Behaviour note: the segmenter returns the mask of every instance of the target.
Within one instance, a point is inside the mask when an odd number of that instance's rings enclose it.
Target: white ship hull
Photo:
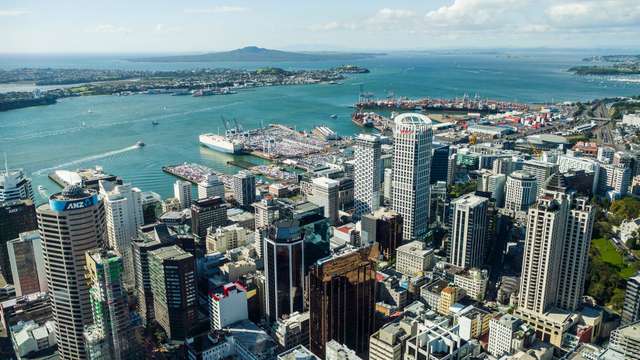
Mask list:
[[[199,140],[200,144],[208,148],[216,151],[225,153],[234,154],[241,152],[243,148],[241,144],[233,141],[229,140],[222,136],[210,134],[204,134],[199,136]]]

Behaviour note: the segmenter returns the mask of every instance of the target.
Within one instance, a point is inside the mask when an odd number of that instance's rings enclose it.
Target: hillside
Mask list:
[[[337,61],[367,58],[385,54],[377,53],[353,53],[331,52],[292,52],[262,48],[254,46],[250,46],[225,52],[218,52],[195,55],[184,55],[153,57],[127,59],[127,60],[137,62],[272,62],[295,61],[329,61],[333,60]]]

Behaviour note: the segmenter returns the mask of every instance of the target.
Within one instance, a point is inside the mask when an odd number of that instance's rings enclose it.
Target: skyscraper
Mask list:
[[[537,194],[537,182],[536,177],[525,171],[513,171],[507,178],[506,183],[505,208],[514,211],[526,211],[529,207],[529,206],[535,202]]]
[[[272,321],[276,321],[284,315],[303,311],[304,273],[304,235],[301,231],[298,220],[288,219],[282,219],[268,227],[264,241],[264,265],[266,281],[265,291],[266,305],[266,315]]]
[[[14,200],[0,204],[0,266],[4,277],[9,283],[13,282],[10,263],[6,243],[11,240],[18,238],[20,233],[30,231],[37,229],[36,214],[32,200]]]
[[[28,295],[37,292],[47,292],[47,285],[43,259],[41,240],[38,231],[30,231],[28,232],[20,233],[19,238],[12,240],[7,243],[7,247],[11,271],[13,278],[13,282],[16,292],[16,296]]]
[[[437,143],[433,143],[432,156],[431,167],[430,180],[430,184],[434,184],[439,181],[443,181],[446,182],[448,177],[448,167],[449,163],[450,149],[448,144]]]
[[[173,188],[174,190],[174,196],[179,202],[182,209],[187,209],[191,205],[192,199],[191,182],[181,180],[177,180],[174,184]]]
[[[256,185],[255,176],[251,172],[245,171],[241,171],[233,176],[233,193],[235,199],[241,207],[247,208],[255,202],[256,196]]]
[[[127,293],[124,288],[123,277],[123,267],[122,258],[112,251],[100,250],[86,252],[87,278],[90,286],[89,293],[91,304],[93,323],[85,328],[85,337],[88,359],[122,359],[131,358],[133,347],[131,321],[129,317]]]
[[[51,195],[48,203],[42,205],[37,208],[38,225],[42,243],[45,270],[53,315],[56,326],[56,335],[59,355],[63,359],[85,359],[86,355],[83,335],[84,327],[92,322],[89,288],[85,278],[86,259],[85,252],[102,247],[106,236],[104,207],[96,193],[82,188],[76,184],[67,187],[60,193]]]
[[[636,275],[628,279],[626,285],[625,295],[622,313],[622,324],[625,325],[629,324],[634,323],[640,319],[640,273],[636,273]]]
[[[279,207],[274,200],[272,196],[268,194],[259,202],[252,204],[255,211],[254,215],[255,227],[255,248],[259,258],[263,258],[264,244],[264,238],[266,235],[266,228],[279,218]]]
[[[537,195],[540,195],[543,191],[543,185],[548,178],[554,173],[558,172],[558,168],[556,164],[546,162],[537,160],[528,160],[524,162],[522,170],[528,172],[536,178],[537,191]]]
[[[312,195],[309,197],[309,201],[324,208],[324,216],[329,219],[331,224],[335,224],[338,220],[338,198],[339,182],[335,180],[324,177],[321,177],[312,179],[313,187]]]
[[[423,114],[407,113],[396,116],[395,121],[394,143],[393,202],[393,209],[403,217],[403,240],[419,239],[426,235],[428,229],[429,207],[431,153],[432,135],[431,120]]]
[[[370,214],[364,215],[361,220],[361,231],[360,235],[362,244],[366,245],[376,243],[378,244],[380,253],[386,261],[396,256],[396,249],[402,244],[402,217],[396,212],[389,209],[381,208]]]
[[[217,197],[213,197],[211,198],[206,198],[193,201],[191,208],[191,227],[192,233],[204,240],[207,234],[207,229],[212,227],[214,230],[227,224],[227,207],[223,198]]]
[[[595,219],[595,212],[592,207],[588,198],[581,197],[571,199],[566,225],[564,240],[562,247],[562,253],[559,277],[559,282],[557,300],[558,307],[572,311],[576,310],[582,302],[582,297],[584,294],[584,288],[588,265],[590,244],[592,237],[592,230]]]
[[[562,249],[568,211],[568,205],[565,197],[547,193],[540,196],[537,203],[529,208],[527,222],[524,254],[519,297],[519,309],[536,313],[542,314],[556,304],[556,299],[559,283],[558,277],[562,256]]]
[[[168,246],[171,238],[166,224],[153,225],[143,226],[139,231],[137,236],[132,243],[132,251],[133,257],[135,286],[134,290],[137,300],[138,312],[143,320],[144,324],[148,324],[155,319],[153,300],[153,293],[151,287],[151,278],[149,268],[149,253],[162,247]]]
[[[153,295],[155,319],[166,332],[168,337],[174,340],[183,340],[188,337],[197,317],[197,299],[195,277],[195,257],[174,245],[155,249],[149,252],[149,268],[151,287]]]
[[[14,169],[12,170],[7,168],[2,171],[0,169],[0,204],[16,200],[34,200],[33,192],[30,178],[25,177],[24,172],[20,169]]]
[[[311,269],[309,275],[310,346],[311,350],[318,356],[323,357],[325,353],[325,346],[330,340],[335,340],[354,350],[362,357],[368,353],[369,336],[375,331],[375,307],[376,281],[375,260],[378,256],[377,247],[369,246],[357,249],[350,248],[318,261]]]
[[[205,180],[199,183],[197,187],[198,195],[198,199],[202,199],[212,197],[221,197],[223,200],[225,197],[225,191],[224,184],[215,174],[210,174],[206,176]]]
[[[462,196],[451,201],[451,219],[450,247],[449,262],[454,265],[462,268],[469,267],[481,267],[486,259],[488,243],[486,243],[489,220],[487,215],[488,199],[471,193]]]
[[[355,209],[354,216],[358,220],[362,215],[370,213],[379,207],[381,178],[381,144],[379,136],[362,134],[356,138],[355,151],[354,191],[354,205]]]
[[[142,194],[140,189],[132,187],[131,184],[116,185],[111,182],[106,182],[100,181],[100,191],[104,203],[107,228],[107,243],[110,248],[118,252],[122,258],[124,269],[124,273],[123,280],[127,286],[132,287],[134,282],[133,263],[131,251],[131,243],[133,239],[137,234],[138,228],[144,224],[144,219],[142,205]]]

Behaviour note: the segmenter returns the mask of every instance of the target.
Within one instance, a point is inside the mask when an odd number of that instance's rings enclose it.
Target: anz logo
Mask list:
[[[91,206],[93,203],[92,198],[88,198],[83,200],[74,202],[70,202],[66,204],[65,209],[65,210],[69,210],[82,209]]]

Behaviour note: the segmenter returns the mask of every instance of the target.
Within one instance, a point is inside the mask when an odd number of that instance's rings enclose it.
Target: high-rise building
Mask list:
[[[379,136],[365,134],[361,134],[356,139],[356,143],[354,147],[355,153],[354,190],[354,217],[358,220],[362,215],[370,213],[378,208],[380,200],[381,170],[381,144]]]
[[[640,320],[640,273],[637,273],[635,276],[631,277],[627,280],[623,308],[621,317],[623,325],[634,323]]]
[[[63,359],[86,359],[86,354],[83,333],[84,327],[92,323],[92,316],[88,284],[85,278],[86,258],[85,253],[103,246],[106,236],[106,226],[104,206],[96,193],[82,188],[77,185],[70,185],[61,192],[50,196],[48,203],[42,205],[37,208],[38,226],[42,243],[44,263],[54,320],[56,324],[56,335],[59,355]]]
[[[462,268],[469,267],[478,267],[483,266],[487,255],[487,237],[489,223],[489,219],[487,215],[488,199],[471,193],[469,193],[451,201],[451,216],[449,258],[449,262],[454,265]]]
[[[93,323],[85,328],[84,334],[85,338],[87,355],[88,359],[130,359],[133,352],[132,329],[128,308],[128,300],[122,277],[124,268],[121,257],[113,251],[95,250],[86,253],[87,277],[90,288],[89,293],[91,304]]]
[[[361,220],[361,229],[360,233],[362,244],[369,244],[378,243],[380,253],[383,257],[383,259],[388,260],[395,257],[397,248],[402,244],[402,217],[396,212],[392,210],[384,208],[380,208],[371,214],[364,215]]]
[[[524,162],[522,170],[527,172],[532,175],[536,178],[537,191],[537,195],[540,195],[543,191],[543,185],[550,176],[558,171],[558,168],[556,164],[546,162],[537,160],[528,160]]]
[[[154,192],[148,191],[141,193],[142,203],[143,219],[143,223],[146,225],[155,223],[162,210],[162,199],[160,195]]]
[[[430,184],[434,184],[439,181],[443,181],[446,182],[448,177],[448,167],[449,163],[450,149],[449,144],[435,143],[434,141],[432,151],[431,167],[430,180]]]
[[[191,187],[192,187],[190,182],[181,180],[177,180],[174,184],[173,188],[174,190],[174,197],[179,201],[181,209],[186,209],[190,207],[192,200],[192,191]]]
[[[227,222],[227,207],[223,198],[217,197],[213,197],[211,198],[199,199],[192,202],[191,207],[191,229],[193,234],[198,236],[202,239],[205,239],[209,228],[217,229],[219,227],[225,226]]]
[[[32,200],[15,200],[0,204],[0,266],[2,274],[7,282],[13,283],[11,268],[7,247],[7,242],[14,239],[18,238],[20,233],[30,231],[37,229],[35,207]]]
[[[505,191],[507,176],[503,174],[493,174],[488,177],[487,182],[487,192],[491,193],[491,197],[495,200],[496,207],[504,207],[505,197]]]
[[[255,176],[251,172],[245,171],[241,171],[233,176],[233,191],[234,197],[240,206],[247,208],[251,206],[255,202],[256,198],[256,183]]]
[[[331,224],[336,224],[338,220],[338,198],[339,182],[335,180],[324,177],[319,177],[312,180],[313,186],[313,191],[308,200],[311,202],[324,208],[324,216],[329,219]]]
[[[622,326],[612,331],[609,344],[609,349],[613,351],[615,354],[610,354],[612,359],[619,359],[640,360],[640,328],[637,323],[633,323]]]
[[[395,125],[394,140],[393,205],[393,209],[403,217],[403,240],[419,239],[427,235],[429,212],[430,182],[431,152],[432,138],[431,120],[424,115],[412,113],[400,114],[394,119]]]
[[[263,257],[264,244],[263,240],[266,235],[266,228],[279,218],[279,207],[276,203],[271,195],[267,195],[259,202],[252,204],[254,208],[255,236],[255,248],[259,259]]]
[[[526,226],[526,235],[519,298],[519,309],[536,313],[541,315],[556,304],[556,299],[559,283],[558,275],[560,270],[568,209],[567,199],[563,196],[556,196],[546,193],[539,197],[538,202],[529,208]]]
[[[626,195],[631,184],[632,173],[629,167],[622,165],[607,164],[600,167],[598,178],[597,190],[597,194],[604,196],[605,195],[615,199]]]
[[[225,198],[225,191],[224,184],[217,176],[213,174],[208,174],[204,180],[197,185],[198,199],[210,198],[211,197],[219,197],[223,199]]]
[[[138,312],[142,319],[144,324],[148,324],[155,319],[153,296],[149,266],[149,253],[162,247],[169,245],[170,237],[166,224],[158,224],[156,225],[149,225],[142,227],[139,231],[137,236],[132,243],[132,251],[134,267],[134,278],[135,282],[134,293],[137,299]]]
[[[377,247],[369,246],[357,249],[345,249],[329,257],[319,260],[311,269],[309,275],[310,346],[310,350],[320,357],[324,356],[326,344],[332,340],[338,341],[365,357],[368,351],[369,337],[375,330],[375,308],[376,281],[375,260],[378,255]]]
[[[195,261],[194,256],[186,252],[177,246],[173,245],[154,250],[149,252],[149,268],[151,287],[153,295],[155,319],[162,327],[170,339],[177,340],[183,340],[188,337],[197,317],[197,301],[195,271]]]
[[[393,185],[393,170],[392,168],[391,168],[384,169],[383,196],[385,203],[391,203],[392,199]]]
[[[47,292],[47,282],[45,273],[40,235],[37,231],[30,231],[28,232],[20,233],[19,238],[12,240],[7,243],[7,247],[13,282],[16,292],[16,296],[26,295],[38,292]]]
[[[561,308],[572,311],[576,310],[582,302],[582,298],[584,294],[584,287],[588,268],[590,244],[592,237],[592,230],[595,219],[595,212],[590,203],[590,199],[583,197],[578,197],[570,200],[570,207],[566,221],[566,228],[562,246],[562,253],[559,276],[557,301],[556,305]]]
[[[267,317],[273,322],[285,315],[303,311],[304,273],[304,235],[301,231],[298,220],[282,219],[269,226],[266,232],[264,240],[264,268],[266,280],[265,293],[266,302],[265,307]]]
[[[30,178],[26,178],[22,169],[14,169],[12,170],[7,168],[0,171],[0,204],[7,202],[18,200],[29,200],[33,201],[34,197]]]
[[[489,326],[488,351],[491,355],[500,358],[504,355],[509,355],[514,351],[513,341],[523,322],[522,320],[509,314],[505,314],[491,320]]]
[[[218,330],[223,329],[236,322],[248,319],[247,295],[244,287],[238,283],[230,283],[223,286],[223,293],[211,294],[211,330]]]
[[[526,211],[529,207],[529,206],[535,202],[538,190],[536,177],[525,171],[513,171],[507,178],[506,183],[505,208],[514,211]]]
[[[132,187],[131,184],[116,185],[111,182],[106,182],[100,181],[100,192],[104,205],[106,217],[107,231],[107,245],[112,249],[118,252],[122,258],[124,266],[124,273],[123,280],[127,286],[132,287],[134,282],[133,265],[133,260],[131,252],[131,243],[133,239],[137,234],[138,228],[144,224],[144,219],[142,205],[142,197],[140,189]]]

